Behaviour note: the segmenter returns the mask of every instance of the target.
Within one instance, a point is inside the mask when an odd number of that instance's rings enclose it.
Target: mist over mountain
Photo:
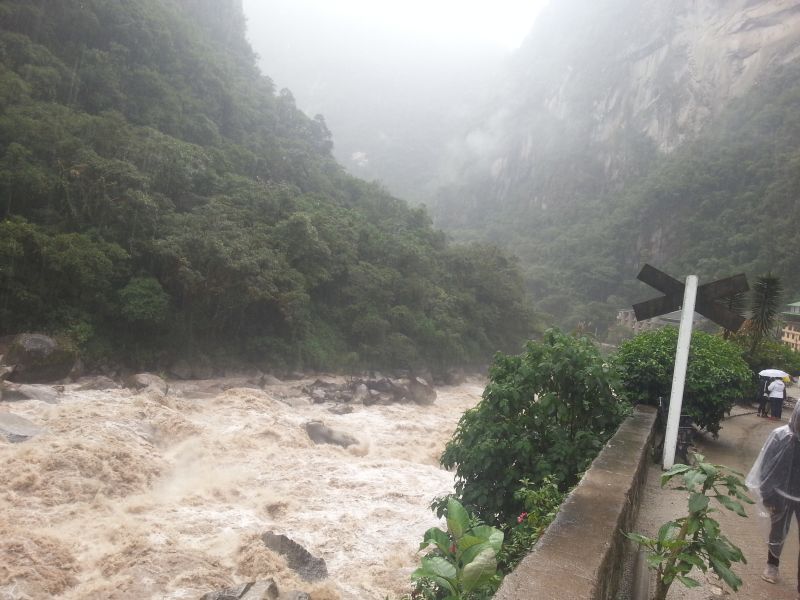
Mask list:
[[[796,147],[792,133],[794,66],[800,55],[800,7],[793,1],[711,1],[565,0],[548,4],[519,49],[509,55],[447,47],[419,46],[344,16],[321,15],[317,24],[299,18],[302,10],[273,18],[273,34],[254,41],[264,65],[290,82],[306,112],[322,111],[334,134],[334,151],[349,171],[377,179],[404,198],[429,205],[436,223],[459,239],[493,241],[520,256],[529,293],[538,309],[568,328],[581,323],[601,333],[612,323],[618,309],[649,292],[633,278],[647,259],[682,276],[694,272],[707,279],[745,270],[751,277],[773,271],[785,278],[790,295],[798,290],[791,233],[798,223],[792,202],[776,202],[772,189],[795,190],[787,179]],[[767,244],[761,234],[773,217],[787,224],[772,235],[780,241]]]
[[[563,325],[590,324],[602,332],[621,307],[648,291],[633,281],[641,263],[647,259],[682,276],[694,272],[705,278],[745,271],[754,276],[771,270],[787,279],[790,294],[798,291],[794,232],[798,225],[796,186],[790,168],[798,153],[793,116],[796,112],[797,61],[800,54],[800,5],[787,1],[673,2],[610,0],[588,3],[575,0],[549,4],[512,62],[508,77],[484,110],[473,114],[469,126],[450,140],[450,153],[439,168],[450,180],[430,203],[437,223],[464,238],[496,240],[521,256],[530,292],[538,307]],[[777,188],[790,199],[778,203],[773,196]]]
[[[440,182],[439,164],[455,131],[460,130],[465,118],[479,109],[499,82],[509,51],[496,43],[443,36],[438,38],[399,26],[378,25],[338,10],[336,6],[312,2],[260,2],[249,0],[244,3],[248,16],[248,36],[259,56],[259,65],[275,82],[278,88],[290,88],[299,108],[309,115],[322,114],[334,140],[333,155],[350,173],[368,180],[378,180],[390,191],[409,201],[418,202],[432,196]]]

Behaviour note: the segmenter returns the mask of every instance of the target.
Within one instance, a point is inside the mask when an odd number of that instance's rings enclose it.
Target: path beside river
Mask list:
[[[722,526],[722,532],[735,544],[741,548],[748,562],[746,565],[735,565],[734,570],[744,582],[739,592],[733,592],[712,576],[704,576],[701,572],[692,575],[704,584],[700,588],[688,589],[676,582],[670,591],[669,599],[700,600],[724,597],[738,598],[744,600],[796,600],[798,541],[797,522],[793,523],[783,554],[780,579],[775,586],[760,579],[767,559],[766,539],[768,531],[768,519],[761,515],[757,505],[747,506],[748,518],[742,518],[724,509],[716,515]],[[769,433],[776,427],[786,424],[788,417],[786,409],[781,423],[757,417],[754,410],[736,407],[731,415],[725,419],[718,440],[708,435],[699,435],[696,440],[697,450],[710,462],[724,465],[746,474],[752,465]],[[651,464],[635,531],[654,537],[661,524],[684,514],[687,506],[685,492],[660,488],[661,469],[657,464]],[[620,598],[629,598],[623,593]]]

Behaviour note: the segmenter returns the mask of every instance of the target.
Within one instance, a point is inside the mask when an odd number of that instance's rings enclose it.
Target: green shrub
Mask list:
[[[720,422],[736,401],[749,396],[751,373],[743,359],[740,347],[719,337],[702,332],[694,332],[692,336],[683,401],[683,411],[692,417],[696,425],[716,435],[720,428]],[[643,333],[621,345],[614,361],[621,383],[620,393],[632,403],[657,404],[659,397],[668,398],[671,389],[678,332],[677,328],[667,327],[659,330]]]
[[[158,280],[152,277],[135,277],[123,288],[119,291],[120,313],[129,322],[138,324],[157,325],[163,322],[167,316],[170,302],[168,294],[164,291]]]
[[[515,494],[524,479],[537,486],[550,476],[562,491],[572,486],[616,429],[628,407],[616,398],[612,390],[613,373],[591,341],[585,338],[576,338],[552,329],[546,332],[542,342],[529,342],[524,353],[517,356],[497,354],[490,370],[490,380],[478,405],[463,415],[441,458],[442,466],[456,469],[455,494],[484,521],[495,524],[513,524],[524,507],[523,500]]]

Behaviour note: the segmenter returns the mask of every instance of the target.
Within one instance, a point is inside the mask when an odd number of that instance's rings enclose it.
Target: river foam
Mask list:
[[[329,404],[313,404],[299,391],[304,381],[291,385],[269,386],[264,390],[241,387],[217,393],[200,392],[190,383],[174,386],[166,398],[150,392],[137,395],[127,390],[82,391],[68,385],[58,406],[33,401],[0,403],[0,410],[10,410],[45,428],[45,432],[21,444],[0,443],[0,598],[126,599],[133,598],[198,598],[204,593],[240,582],[273,577],[282,589],[303,589],[315,600],[355,600],[395,598],[408,591],[410,573],[418,564],[417,547],[425,530],[439,523],[428,507],[433,498],[452,491],[453,476],[438,466],[438,459],[461,414],[480,399],[482,382],[440,389],[435,405],[355,406],[351,414],[332,414]],[[327,562],[329,579],[314,585],[299,580],[282,557],[265,548],[258,537],[267,530],[285,534]],[[360,440],[348,449],[312,443],[303,426],[313,418]]]

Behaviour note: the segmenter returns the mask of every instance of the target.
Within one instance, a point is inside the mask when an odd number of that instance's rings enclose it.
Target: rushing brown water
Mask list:
[[[428,507],[432,498],[452,490],[452,474],[438,468],[438,458],[463,411],[477,403],[484,385],[477,381],[456,387],[440,388],[435,405],[356,406],[351,414],[333,415],[330,404],[313,404],[298,391],[303,382],[260,389],[234,388],[215,394],[200,394],[197,384],[186,384],[164,396],[127,390],[81,391],[69,385],[57,406],[37,401],[0,402],[0,410],[9,410],[45,428],[44,434],[14,445],[0,437],[0,599],[52,598],[77,599],[198,598],[204,593],[237,583],[273,577],[283,590],[306,590],[314,600],[380,599],[399,596],[408,590],[410,573],[418,563],[417,547],[425,530],[439,523]],[[257,536],[269,529],[290,537],[327,562],[329,579],[314,586],[298,579],[281,556],[266,549]],[[354,435],[361,443],[347,448],[312,443],[302,426],[310,419],[322,420],[332,428]]]

